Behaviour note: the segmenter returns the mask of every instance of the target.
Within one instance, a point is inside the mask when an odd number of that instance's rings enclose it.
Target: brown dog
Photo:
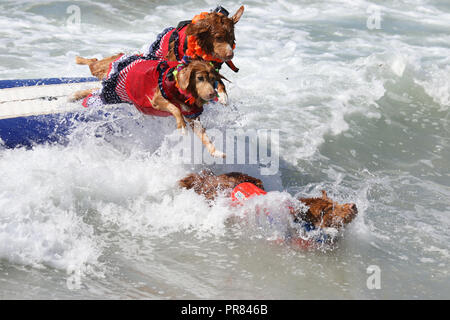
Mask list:
[[[295,218],[310,223],[316,228],[328,228],[330,227],[338,229],[351,222],[357,216],[357,209],[355,204],[351,203],[341,205],[329,198],[324,190],[321,198],[299,198],[298,200],[304,204],[309,208],[307,212],[291,211]],[[219,191],[230,191],[240,183],[248,182],[252,183],[263,190],[262,181],[258,179],[245,174],[236,172],[228,173],[216,176],[211,171],[203,171],[199,174],[193,173],[184,178],[179,181],[179,186],[188,189],[192,189],[197,193],[205,196],[207,199],[212,200],[217,196]]]
[[[200,58],[214,63],[219,70],[223,62],[227,63],[236,73],[238,70],[230,60],[234,57],[235,39],[234,26],[240,19],[244,11],[244,6],[241,6],[231,18],[228,17],[221,13],[214,12],[208,13],[202,13],[193,18],[191,21],[181,22],[175,30],[169,31],[167,35],[163,36],[159,45],[159,49],[163,57],[169,61],[174,61],[179,60],[185,55],[195,58]],[[218,101],[223,104],[227,104],[228,98],[224,83],[219,80],[218,89]]]
[[[99,89],[84,90],[77,92],[73,95],[73,99],[86,98],[83,104],[88,107],[90,101],[101,101],[106,104],[123,103],[133,104],[142,112],[150,115],[161,116],[174,115],[178,127],[184,134],[186,125],[185,117],[195,133],[201,140],[211,155],[215,157],[225,157],[224,153],[217,151],[206,134],[204,129],[197,119],[203,110],[203,104],[216,97],[215,84],[222,77],[210,63],[202,60],[184,61],[183,65],[176,62],[166,62],[142,59],[138,56],[132,56],[116,57],[116,60],[109,58],[100,61],[93,59],[77,58],[77,63],[87,64],[98,77],[105,77],[101,91],[97,91],[96,96],[92,96],[92,92]],[[112,70],[110,74],[104,75],[105,66]],[[114,68],[111,63],[118,63],[121,67]]]
[[[223,62],[227,62],[237,73],[238,69],[230,62],[234,55],[235,39],[234,26],[240,19],[244,11],[244,6],[241,6],[234,15],[230,18],[221,13],[214,12],[201,14],[188,21],[181,22],[177,28],[167,29],[158,35],[158,40],[153,43],[145,55],[146,58],[155,60],[180,61],[186,55],[193,59],[201,59],[213,63],[216,68],[220,69]],[[89,65],[92,75],[101,80],[105,79],[109,71],[110,64],[123,54],[121,53],[98,61],[97,59],[87,59],[80,57],[76,57],[76,63]],[[219,78],[217,87],[218,97],[218,101],[223,104],[227,104],[228,98],[223,80]]]
[[[244,11],[244,6],[241,6],[234,15],[230,18],[220,13],[215,12],[207,13],[203,13],[195,17],[188,23],[183,21],[178,28],[178,33],[184,33],[181,27],[182,23],[186,25],[185,33],[187,37],[191,37],[195,38],[197,43],[201,50],[196,49],[193,53],[198,55],[198,57],[210,61],[230,61],[234,56],[235,39],[234,26],[240,19]],[[174,39],[168,43],[167,53],[163,56],[170,61],[176,60],[177,56],[176,50],[184,54],[189,53],[189,43],[185,44],[181,43],[176,47]],[[164,54],[167,48],[162,48]]]

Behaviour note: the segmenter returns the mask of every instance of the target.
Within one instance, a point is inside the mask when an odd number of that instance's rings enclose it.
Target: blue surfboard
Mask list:
[[[82,115],[85,108],[78,102],[68,102],[68,96],[78,90],[100,87],[100,82],[95,78],[88,78],[55,78],[0,80],[0,144],[8,148],[13,148],[21,146],[31,147],[35,144],[58,142],[64,142],[75,122],[88,119]]]

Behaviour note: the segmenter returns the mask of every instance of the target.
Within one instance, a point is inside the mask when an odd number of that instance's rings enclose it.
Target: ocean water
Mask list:
[[[241,70],[236,74],[224,67],[223,74],[228,78],[229,106],[211,105],[206,109],[203,121],[208,128],[279,129],[279,170],[273,175],[261,175],[257,165],[189,165],[177,163],[170,147],[174,120],[145,118],[131,109],[109,122],[80,125],[67,145],[41,145],[31,149],[0,149],[0,299],[408,299],[450,298],[450,2],[443,0],[397,0],[375,1],[351,0],[224,1],[222,5],[232,13],[243,3],[246,11],[236,26],[237,45],[233,61]],[[61,1],[1,0],[0,5],[0,79],[76,76],[89,76],[88,67],[74,65],[75,55],[101,58],[120,51],[135,52],[145,49],[162,29],[215,7],[218,2],[206,0],[166,1]],[[291,196],[319,196],[322,189],[339,202],[356,202],[360,215],[345,229],[334,247],[306,251],[272,241],[276,233],[234,220],[236,214],[222,197],[212,207],[199,195],[176,187],[177,180],[206,166],[218,173],[238,170],[263,179],[267,190],[273,191],[265,205],[275,206]],[[371,286],[374,275],[379,275],[379,286]]]

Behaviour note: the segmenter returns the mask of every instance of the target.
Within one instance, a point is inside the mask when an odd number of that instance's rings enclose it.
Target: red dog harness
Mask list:
[[[168,112],[155,109],[150,103],[159,87],[163,97],[179,108],[183,115],[189,118],[198,116],[202,113],[203,109],[193,105],[189,110],[185,110],[176,101],[185,101],[190,98],[182,94],[176,86],[175,78],[172,73],[177,66],[179,62],[171,62],[148,60],[144,60],[131,68],[128,72],[125,84],[127,94],[131,102],[142,112],[146,114],[158,116],[171,116],[172,114]]]
[[[254,196],[259,195],[263,195],[267,194],[267,192],[259,188],[255,185],[251,183],[247,182],[245,182],[236,186],[232,191],[231,196],[232,200],[236,203],[241,204],[246,200]]]

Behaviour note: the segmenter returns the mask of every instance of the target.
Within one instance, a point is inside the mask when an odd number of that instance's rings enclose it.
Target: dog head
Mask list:
[[[200,98],[206,101],[212,100],[217,96],[216,87],[216,82],[223,78],[209,62],[201,60],[193,60],[177,73],[177,81],[180,89],[191,94],[195,99]]]
[[[232,59],[234,55],[235,37],[234,26],[240,19],[244,11],[244,6],[241,6],[234,15],[230,18],[221,13],[214,12],[203,14],[200,19],[193,19],[193,23],[189,24],[186,30],[186,35],[195,37],[199,46],[205,53],[223,61],[227,61]]]
[[[312,223],[315,227],[320,228],[328,227],[339,228],[351,222],[356,216],[358,212],[355,203],[339,204],[328,197],[325,191],[323,189],[321,198],[299,198],[300,201],[309,207],[309,210],[305,213],[300,214],[301,218],[306,221]]]

